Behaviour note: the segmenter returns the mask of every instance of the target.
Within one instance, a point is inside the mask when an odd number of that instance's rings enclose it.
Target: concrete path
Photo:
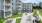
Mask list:
[[[27,17],[31,15],[32,17],[33,13],[27,13],[27,14],[26,16],[24,12],[23,15],[23,16],[20,23],[32,23],[32,20],[28,20],[28,18]]]
[[[12,23],[16,23],[16,18],[14,18],[12,22]]]
[[[26,16],[23,12],[23,16],[20,23],[26,23]]]

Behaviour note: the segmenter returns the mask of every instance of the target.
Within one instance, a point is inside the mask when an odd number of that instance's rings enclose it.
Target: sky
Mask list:
[[[39,4],[37,3],[42,2],[42,0],[20,0],[24,3],[30,3],[28,2],[32,3],[36,3]]]

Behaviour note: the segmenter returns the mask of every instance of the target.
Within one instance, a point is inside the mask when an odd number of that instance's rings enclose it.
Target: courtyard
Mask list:
[[[33,16],[33,15],[35,11],[32,13],[23,13],[17,14],[5,19],[2,19],[0,22],[4,22],[2,23],[8,22],[6,21],[11,19],[12,21],[12,23],[32,23],[32,22],[34,18],[32,17],[32,20],[28,20],[28,16],[30,15]],[[40,19],[41,19],[40,23],[42,23],[42,12],[38,11],[40,12],[36,11],[39,15],[40,13]],[[14,20],[14,21],[13,22],[13,20]]]

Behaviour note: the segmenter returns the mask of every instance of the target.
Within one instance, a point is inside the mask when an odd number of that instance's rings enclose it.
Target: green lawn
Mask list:
[[[39,13],[42,17],[42,12],[39,11]],[[33,12],[37,12],[37,10],[33,10]]]
[[[42,21],[39,22],[42,23]]]
[[[13,15],[11,18],[22,17],[22,14],[15,14],[17,15]]]
[[[42,17],[42,12],[40,12],[39,13]]]
[[[20,23],[21,19],[21,18],[17,19],[16,18],[16,23]]]

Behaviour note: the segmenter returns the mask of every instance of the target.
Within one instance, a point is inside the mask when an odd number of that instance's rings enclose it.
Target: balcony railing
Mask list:
[[[11,0],[4,0],[7,2],[11,2]]]
[[[5,7],[10,8],[12,6],[8,4],[6,5],[5,6]]]
[[[22,2],[20,0],[16,0],[16,2]]]
[[[18,2],[16,3],[20,3],[22,2]]]
[[[7,14],[11,14],[11,12],[9,10],[8,12],[4,12]]]
[[[5,10],[5,12],[8,11],[12,11],[10,10]]]

